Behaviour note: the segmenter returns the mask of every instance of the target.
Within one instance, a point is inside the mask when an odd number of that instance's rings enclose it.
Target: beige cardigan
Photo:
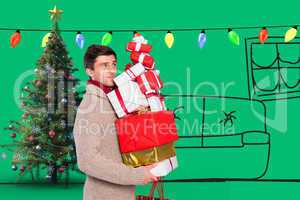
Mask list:
[[[118,140],[114,123],[116,116],[110,103],[106,95],[103,90],[93,85],[87,85],[85,94],[77,112],[73,131],[74,135],[78,165],[79,169],[87,175],[87,177],[84,185],[83,200],[133,200],[134,198],[135,185],[142,185],[144,178],[144,168],[133,168],[123,164],[118,145]]]

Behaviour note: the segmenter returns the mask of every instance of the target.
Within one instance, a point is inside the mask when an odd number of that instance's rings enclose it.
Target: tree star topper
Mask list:
[[[63,14],[63,10],[59,10],[56,6],[52,9],[54,10],[49,10],[49,12],[51,15],[51,20],[56,21],[58,21],[61,17],[62,12]]]

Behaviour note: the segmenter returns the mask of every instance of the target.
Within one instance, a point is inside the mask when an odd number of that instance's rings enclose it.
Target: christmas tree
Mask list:
[[[80,93],[76,92],[76,86],[79,80],[74,78],[72,74],[79,69],[72,67],[72,60],[69,56],[62,38],[59,31],[58,24],[62,11],[55,6],[53,10],[49,10],[53,24],[51,31],[44,37],[43,42],[45,46],[44,51],[36,64],[35,75],[34,80],[27,82],[23,88],[20,98],[24,112],[21,119],[17,121],[10,121],[7,129],[11,131],[11,137],[14,139],[12,144],[5,145],[6,148],[10,148],[14,153],[12,161],[12,169],[19,172],[20,177],[26,173],[31,174],[32,179],[36,180],[40,178],[40,168],[46,168],[46,173],[44,176],[53,183],[59,182],[59,179],[64,173],[66,182],[68,182],[69,169],[76,170],[76,154],[72,130],[77,107],[80,101]]]

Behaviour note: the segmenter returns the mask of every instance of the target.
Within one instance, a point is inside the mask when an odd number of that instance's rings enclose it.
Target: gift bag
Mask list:
[[[136,198],[136,200],[172,200],[170,199],[164,198],[164,195],[163,182],[162,178],[159,178],[160,181],[153,182],[152,187],[151,186],[150,192],[148,196],[138,195]],[[158,198],[153,196],[156,188],[157,189],[159,196]]]

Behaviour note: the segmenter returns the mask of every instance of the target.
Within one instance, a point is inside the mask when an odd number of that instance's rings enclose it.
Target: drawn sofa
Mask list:
[[[184,180],[219,179],[258,179],[262,177],[266,174],[268,167],[270,155],[270,135],[267,131],[266,126],[266,107],[262,101],[233,97],[227,97],[184,95],[165,95],[165,101],[168,109],[173,109],[179,106],[184,106],[184,109],[178,109],[174,114],[182,120],[176,119],[176,125],[179,132],[180,138],[176,143],[176,151],[179,164],[179,168],[166,177],[165,180]]]

